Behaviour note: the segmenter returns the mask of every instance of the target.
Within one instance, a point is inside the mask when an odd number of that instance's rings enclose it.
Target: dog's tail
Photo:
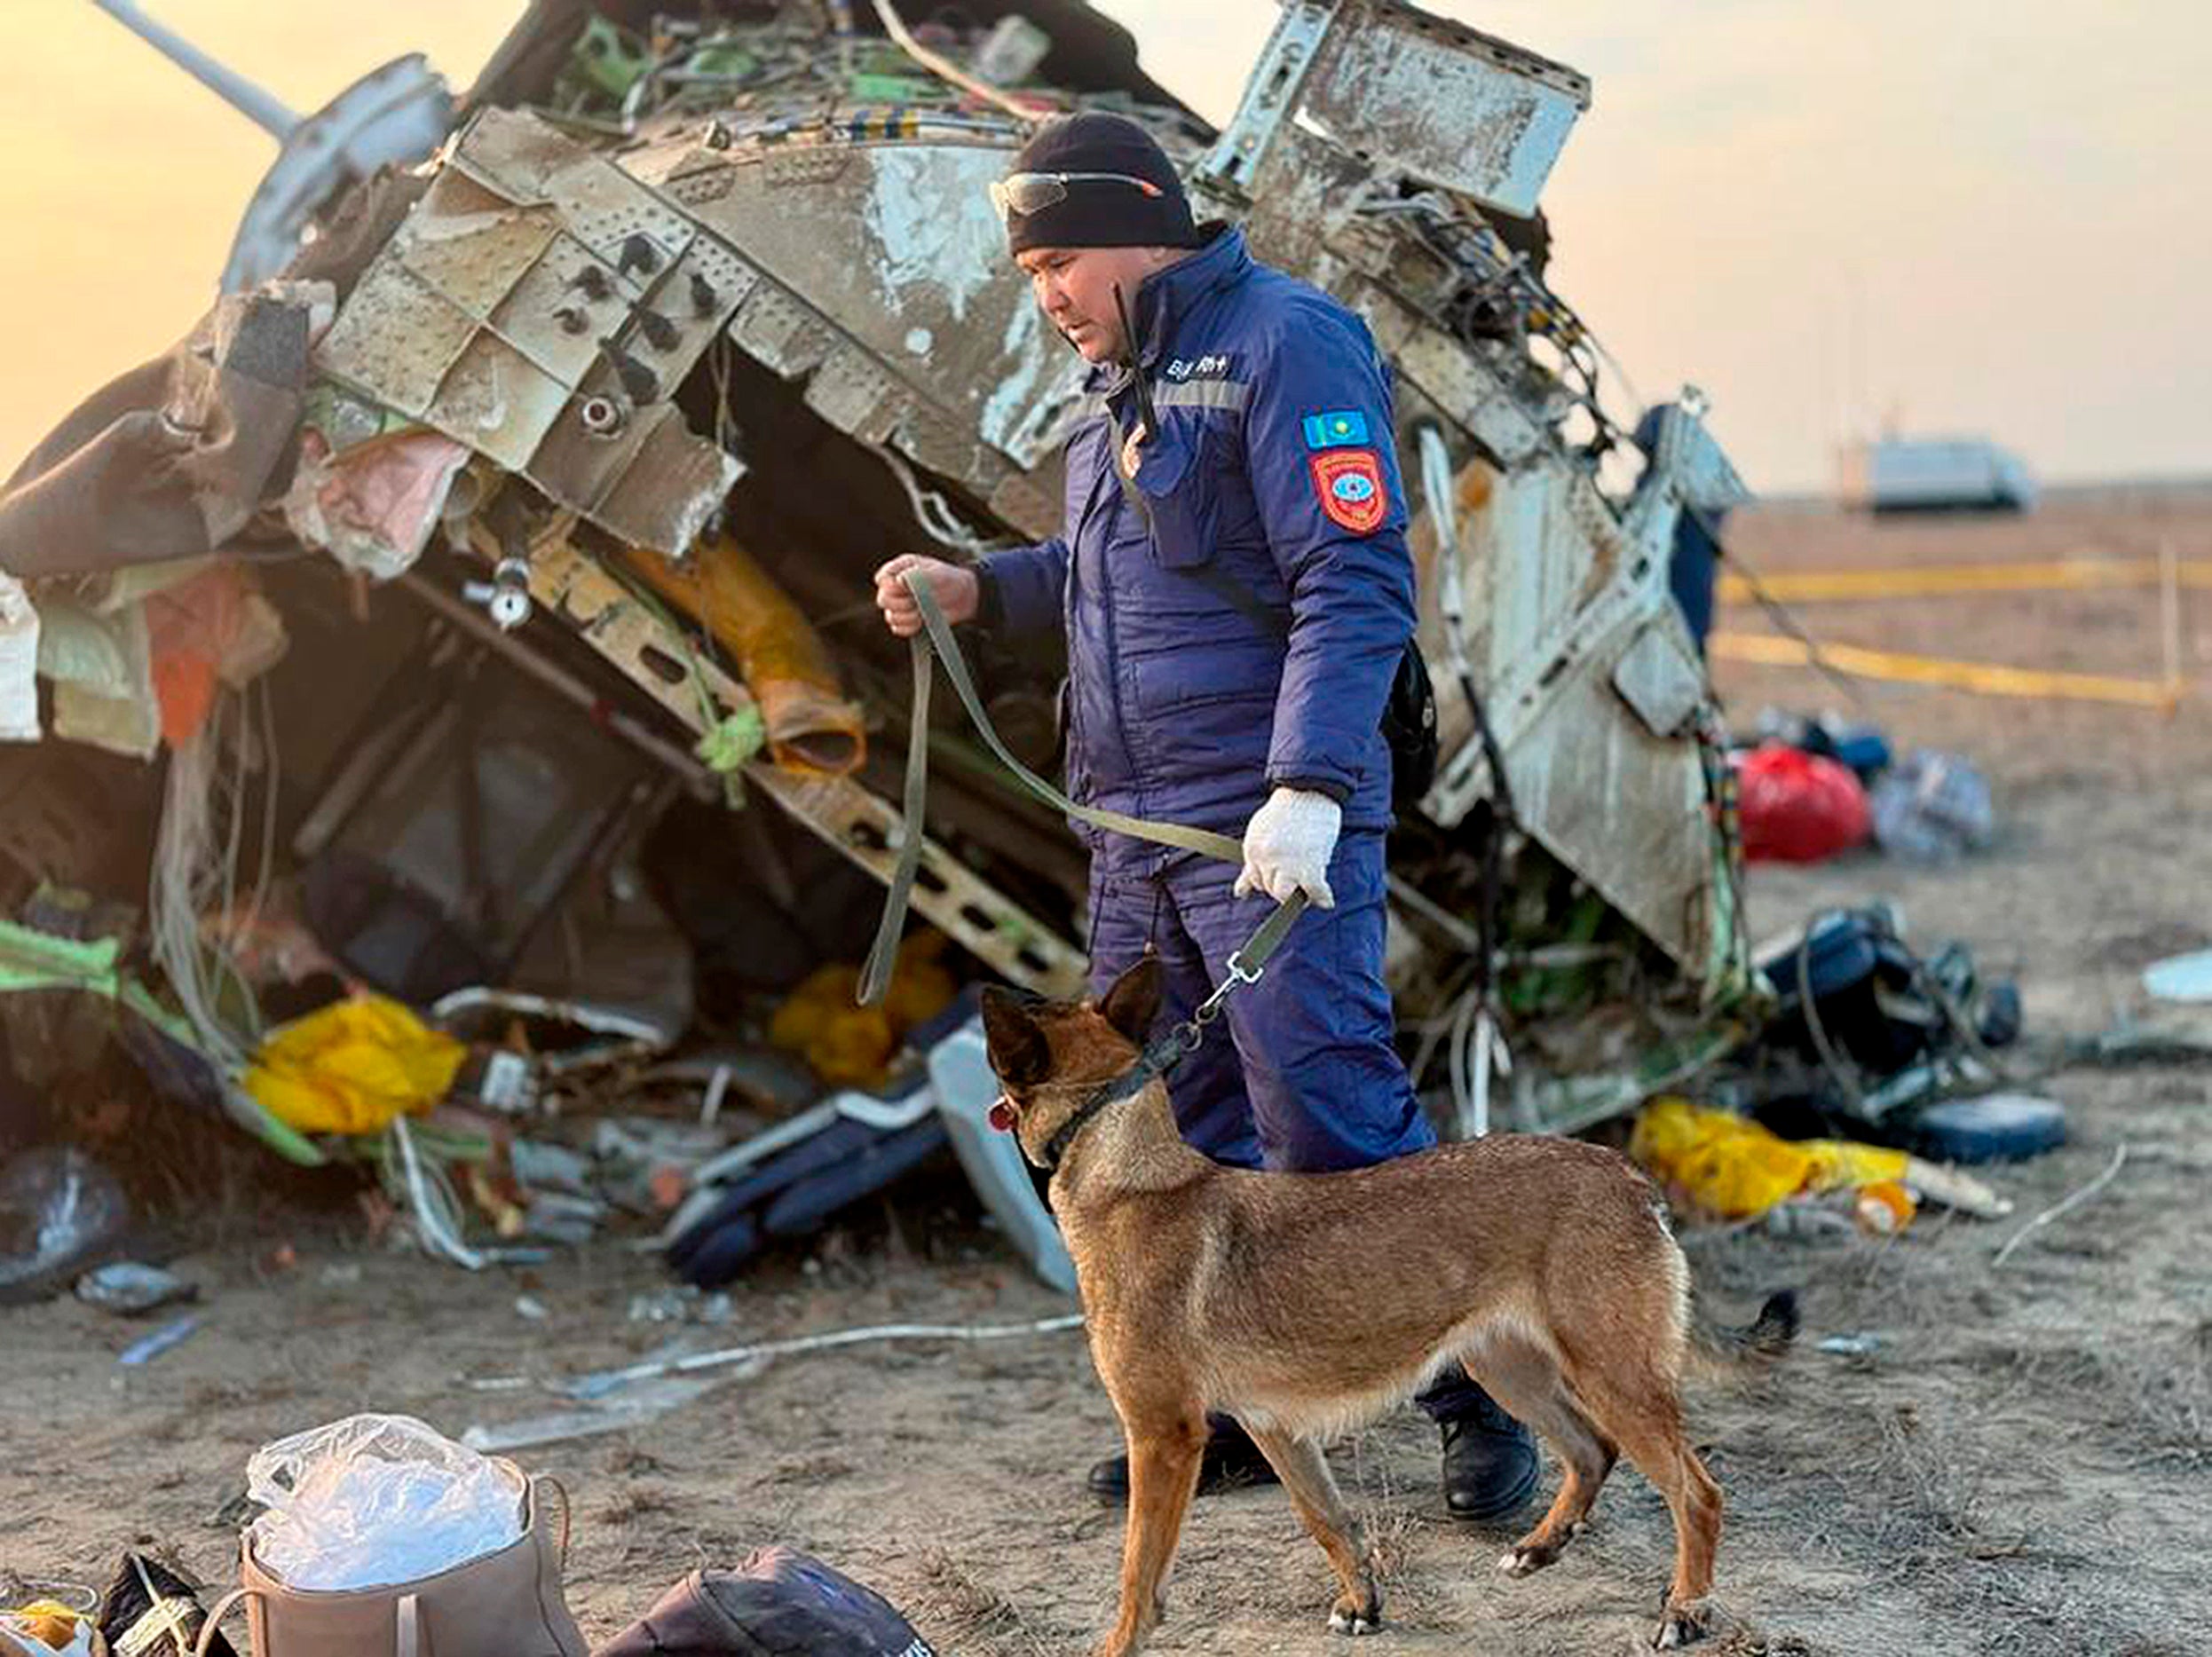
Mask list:
[[[1786,1289],[1769,1296],[1750,1324],[1741,1327],[1705,1327],[1699,1330],[1690,1354],[1697,1369],[1717,1375],[1737,1375],[1770,1369],[1789,1353],[1801,1326],[1797,1290]]]

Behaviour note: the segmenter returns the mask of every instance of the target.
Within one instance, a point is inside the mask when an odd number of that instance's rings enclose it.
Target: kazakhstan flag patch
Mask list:
[[[1305,444],[1309,450],[1318,452],[1338,447],[1362,446],[1370,443],[1368,421],[1363,412],[1354,410],[1344,410],[1305,415],[1302,424]]]

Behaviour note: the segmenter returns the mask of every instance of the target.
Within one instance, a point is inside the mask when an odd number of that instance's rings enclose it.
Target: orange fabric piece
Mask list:
[[[726,538],[700,545],[681,566],[647,549],[633,548],[623,553],[624,565],[704,626],[731,658],[761,712],[773,761],[783,768],[836,776],[847,775],[859,767],[866,753],[860,709],[844,697],[837,667],[810,622],[762,565],[733,540]]]

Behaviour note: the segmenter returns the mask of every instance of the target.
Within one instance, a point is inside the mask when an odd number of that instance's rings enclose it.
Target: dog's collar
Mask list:
[[[1101,1085],[1072,1112],[1048,1140],[1042,1153],[1042,1167],[1055,1172],[1076,1135],[1107,1107],[1141,1093],[1200,1044],[1207,1026],[1218,1018],[1229,996],[1244,985],[1259,982],[1269,959],[1308,904],[1306,893],[1300,889],[1278,904],[1241,948],[1228,959],[1224,978],[1189,1018],[1148,1045],[1130,1068]]]
[[[1041,1164],[1048,1172],[1056,1171],[1078,1134],[1108,1107],[1136,1095],[1162,1077],[1197,1045],[1198,1034],[1192,1025],[1179,1024],[1149,1045],[1129,1068],[1097,1087],[1059,1126],[1041,1151]]]

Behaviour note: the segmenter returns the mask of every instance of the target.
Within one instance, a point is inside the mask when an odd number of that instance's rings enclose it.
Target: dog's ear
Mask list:
[[[983,990],[981,1005],[990,1064],[1003,1084],[1020,1088],[1046,1079],[1052,1065],[1049,1043],[1029,1003],[1010,992],[992,985]]]
[[[1164,971],[1158,956],[1148,953],[1120,975],[1098,1003],[1098,1010],[1113,1029],[1140,1048],[1146,1043],[1161,1008]]]

